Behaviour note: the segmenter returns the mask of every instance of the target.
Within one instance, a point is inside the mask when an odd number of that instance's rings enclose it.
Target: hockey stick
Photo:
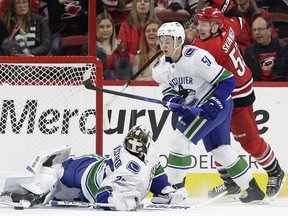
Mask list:
[[[217,196],[206,201],[202,203],[194,205],[189,205],[169,204],[139,204],[136,209],[142,210],[185,210],[198,209],[207,205],[219,199],[224,196],[229,192],[226,191],[224,192],[223,192]],[[92,203],[77,201],[62,201],[53,200],[49,201],[48,206],[69,207],[69,206],[74,207],[84,207],[88,208],[91,207],[95,208],[100,207],[113,207],[113,205],[112,204],[100,203]]]
[[[114,205],[113,204],[105,203],[93,203],[78,201],[61,201],[55,200],[51,200],[48,202],[48,206],[61,206],[70,207],[68,206],[75,207],[91,207],[95,208],[100,207],[114,207]]]
[[[175,103],[159,100],[152,98],[137,95],[127,94],[129,93],[120,92],[102,88],[92,85],[91,81],[92,80],[88,79],[84,81],[84,86],[88,89],[102,92],[119,96],[135,99],[152,103],[160,104],[169,107],[176,107],[174,108],[180,107],[189,108],[192,113],[196,115],[198,115],[200,114],[202,110],[201,108],[191,107],[185,107],[185,105]]]
[[[78,201],[65,201],[51,200],[48,202],[48,206],[59,207],[84,207],[88,208],[90,207],[94,208],[103,207],[109,207],[114,208],[116,207],[112,204],[106,203],[93,203]],[[142,204],[138,204],[135,210],[139,209],[143,209],[144,205]]]

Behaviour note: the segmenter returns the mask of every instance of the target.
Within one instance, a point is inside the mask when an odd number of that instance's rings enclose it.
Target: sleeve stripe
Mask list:
[[[222,67],[218,74],[217,75],[217,76],[209,83],[213,85],[214,83],[215,85],[216,80],[217,82],[220,76],[221,78],[221,76],[225,70],[226,69]]]

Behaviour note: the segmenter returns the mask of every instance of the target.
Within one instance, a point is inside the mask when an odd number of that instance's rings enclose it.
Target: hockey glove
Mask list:
[[[200,115],[200,117],[202,117],[208,120],[213,120],[217,117],[220,112],[220,111],[224,109],[224,104],[216,97],[211,97],[210,99],[203,104],[202,104],[201,108],[203,109]]]
[[[185,204],[187,200],[188,196],[188,193],[186,189],[184,188],[178,189],[180,190],[175,190],[174,188],[170,186],[167,186],[163,189],[162,189],[161,193],[151,199],[151,202],[155,204]]]
[[[181,106],[169,106],[169,109],[174,113],[179,116],[182,116],[186,109]],[[166,100],[164,96],[163,100],[166,101],[173,103],[182,105],[183,104],[184,106],[185,102],[185,98],[184,100],[181,96],[177,96],[173,97],[168,100]]]

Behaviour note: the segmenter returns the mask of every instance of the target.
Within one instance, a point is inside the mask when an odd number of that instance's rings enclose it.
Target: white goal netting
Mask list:
[[[103,144],[97,142],[97,136],[101,136],[102,132],[97,130],[96,115],[97,105],[102,106],[101,99],[97,98],[97,93],[86,89],[83,84],[83,75],[86,71],[91,72],[93,80],[97,80],[96,77],[97,72],[101,78],[102,68],[97,68],[98,63],[95,58],[85,57],[65,57],[61,58],[49,57],[30,58],[7,61],[4,57],[0,61],[0,150],[0,184],[3,184],[3,180],[10,174],[16,174],[24,170],[27,165],[35,156],[35,154],[48,149],[65,145],[70,145],[72,148],[72,154],[78,155],[96,152],[96,147]]]

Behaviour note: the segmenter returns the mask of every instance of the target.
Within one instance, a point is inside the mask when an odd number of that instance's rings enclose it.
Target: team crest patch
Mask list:
[[[190,48],[188,49],[187,49],[184,55],[188,57],[192,56],[193,52],[194,54],[195,49],[194,48]]]
[[[157,67],[160,63],[160,58],[153,66],[153,68]]]
[[[141,169],[140,165],[134,161],[129,161],[126,168],[131,171],[131,172],[136,174],[139,173],[139,172]]]

